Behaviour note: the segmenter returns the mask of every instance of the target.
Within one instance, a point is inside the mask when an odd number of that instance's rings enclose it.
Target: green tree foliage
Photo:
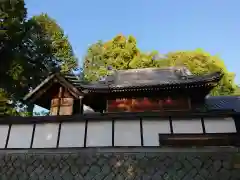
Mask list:
[[[0,32],[0,75],[0,83],[1,87],[6,84],[3,82],[10,82],[8,81],[13,79],[10,75],[9,71],[15,60],[16,61],[20,61],[18,57],[18,51],[23,39],[24,35],[24,30],[23,21],[25,21],[26,15],[26,10],[24,6],[24,1],[20,0],[11,1],[7,0],[3,0],[0,4],[0,23],[1,27]]]
[[[217,56],[213,56],[206,52],[200,49],[196,49],[198,50],[190,51],[186,51],[172,52],[167,54],[166,59],[163,60],[168,62],[168,66],[184,66],[188,68],[192,73],[198,75],[202,75],[208,73],[219,71],[222,71],[224,75],[218,86],[211,91],[212,95],[233,95],[236,89],[236,85],[234,82],[235,74],[228,71],[223,61]]]
[[[3,90],[0,89],[0,117],[4,116],[15,115],[19,115],[19,113],[11,103],[10,104],[6,94]]]
[[[87,54],[85,58],[83,71],[84,77],[82,78],[88,81],[94,81],[98,80],[100,76],[105,75],[107,72],[105,68],[106,67],[107,67],[107,64],[105,64],[104,57],[104,50],[105,50],[101,41],[100,41],[95,44],[94,44],[90,47],[89,48]],[[104,68],[102,68],[103,66]]]
[[[200,75],[204,74],[218,71],[222,71],[224,75],[221,81],[217,87],[211,91],[212,95],[231,95],[235,93],[236,87],[234,80],[235,74],[228,71],[223,61],[217,56],[213,56],[206,52],[200,49],[198,49],[191,51],[183,51],[171,52],[165,55],[161,55],[155,51],[148,53],[144,53],[140,51],[137,47],[136,39],[132,36],[126,37],[122,35],[119,35],[109,41],[104,43],[103,42],[94,44],[89,48],[84,62],[84,70],[83,70],[85,78],[90,81],[95,81],[99,79],[99,77],[109,74],[108,67],[111,66],[114,70],[129,69],[138,68],[159,67],[180,66],[184,66],[188,68],[193,74]]]
[[[234,93],[235,96],[240,96],[240,89],[239,84],[236,88],[235,92]]]
[[[43,32],[44,37],[41,37],[48,39],[51,43],[52,52],[55,60],[61,65],[61,71],[64,72],[69,72],[77,68],[77,59],[74,54],[73,51],[72,47],[69,41],[67,36],[64,33],[63,29],[57,24],[55,20],[50,17],[46,14],[40,14],[42,15],[35,16],[31,19],[38,23],[39,27],[40,26],[44,33]]]
[[[33,88],[40,84],[46,77],[50,71],[61,69],[61,71],[68,72],[77,67],[77,60],[74,55],[70,44],[66,35],[65,37],[63,31],[56,22],[45,14],[41,14],[40,16],[36,16],[28,20],[26,19],[27,11],[24,5],[24,0],[3,0],[0,4],[0,21],[1,25],[0,36],[0,85],[1,89],[5,94],[7,99],[11,99],[14,105],[19,104],[19,100]],[[29,109],[31,112],[33,108],[33,104],[28,104]]]
[[[42,111],[38,112],[34,112],[34,116],[49,116],[50,114],[50,112]]]
[[[34,87],[40,83],[40,81],[44,79],[48,73],[47,68],[52,68],[57,66],[52,57],[50,42],[46,39],[39,38],[43,32],[42,30],[34,20],[26,20],[26,10],[23,0],[3,0],[1,3],[1,27],[2,27],[0,35],[1,42],[0,57],[1,57],[0,64],[0,86],[4,92],[6,97],[12,100],[13,104],[17,104],[22,97],[27,93],[28,93],[30,88]]]
[[[5,115],[6,113],[7,98],[5,97],[3,92],[0,91],[0,117]]]
[[[106,68],[111,66],[114,69],[128,69],[132,68],[130,64],[132,60],[139,59],[140,57],[140,51],[137,47],[136,40],[133,36],[126,37],[122,35],[119,35],[109,41],[104,43],[100,41],[97,43],[89,47],[87,54],[85,57],[84,64],[84,75],[87,80],[91,81],[95,81],[99,79],[99,77],[106,75],[109,71]]]

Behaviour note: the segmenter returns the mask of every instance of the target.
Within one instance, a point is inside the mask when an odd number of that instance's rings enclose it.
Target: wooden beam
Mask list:
[[[25,101],[26,101],[30,98],[36,93],[46,84],[52,79],[55,77],[55,74],[53,74],[49,76],[39,85],[31,92],[26,95],[23,99]]]
[[[83,114],[83,99],[84,97],[83,96],[79,96],[80,108],[80,114]]]
[[[53,83],[54,82],[50,82],[46,87],[41,90],[38,91],[38,93],[37,91],[35,95],[32,96],[34,96],[29,102],[33,103],[45,93],[47,92],[45,91],[47,91],[52,87]]]

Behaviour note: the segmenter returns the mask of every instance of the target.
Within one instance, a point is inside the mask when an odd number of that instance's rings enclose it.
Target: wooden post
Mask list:
[[[59,88],[58,98],[58,102],[57,115],[58,116],[60,112],[61,105],[62,93],[63,95],[62,91],[62,87]]]
[[[73,110],[73,106],[74,100],[73,98],[67,90],[62,87],[60,87],[57,95],[56,98],[53,98],[51,104],[51,115],[72,115]]]
[[[62,91],[63,91],[61,86],[58,91],[57,97],[52,99],[51,101],[51,105],[50,114],[51,115],[55,116],[60,114],[61,103]]]
[[[188,103],[188,110],[191,110],[192,108],[191,98],[189,97],[187,97]]]
[[[80,106],[80,114],[83,114],[83,96],[79,96]]]

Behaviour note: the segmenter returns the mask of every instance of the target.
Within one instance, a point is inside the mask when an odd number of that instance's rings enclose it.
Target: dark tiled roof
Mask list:
[[[184,84],[201,83],[214,81],[216,82],[220,80],[223,75],[219,72],[199,76],[195,75],[191,75],[186,68],[179,68],[175,67],[175,68],[170,67],[170,68],[161,69],[159,68],[149,68],[141,69],[121,70],[117,71],[112,75],[108,76],[104,81],[86,84],[82,82],[75,76],[66,76],[67,79],[77,87],[81,88],[92,89],[104,89],[108,88],[113,89],[129,88],[142,87],[152,86],[169,85],[177,85]]]
[[[229,109],[233,110],[237,112],[240,112],[240,97],[238,96],[217,96],[215,97],[210,97],[206,98],[206,105],[208,109],[215,110],[220,110]]]
[[[182,68],[175,68],[171,67],[169,68],[153,68],[139,69],[125,70],[121,70],[116,72],[115,84],[126,85],[126,86],[136,84],[161,84],[170,83],[177,80],[182,80],[183,75],[191,77],[191,74],[184,74],[184,72]]]

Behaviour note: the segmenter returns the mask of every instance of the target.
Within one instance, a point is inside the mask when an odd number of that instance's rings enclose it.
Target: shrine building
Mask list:
[[[218,85],[223,76],[222,72],[216,72],[204,75],[193,75],[186,67],[171,67],[167,68],[155,68],[135,69],[114,71],[100,81],[88,83],[80,81],[78,77],[72,74],[52,73],[38,86],[32,91],[24,97],[24,101],[33,103],[42,107],[50,110],[50,116],[40,117],[27,117],[16,120],[10,117],[0,121],[6,125],[1,125],[0,148],[28,148],[67,148],[72,147],[76,148],[99,147],[149,147],[182,146],[235,146],[239,145],[239,139],[240,128],[239,119],[240,101],[237,96],[229,97],[222,96],[214,97],[209,97],[210,91]],[[85,111],[86,106],[91,110]]]

